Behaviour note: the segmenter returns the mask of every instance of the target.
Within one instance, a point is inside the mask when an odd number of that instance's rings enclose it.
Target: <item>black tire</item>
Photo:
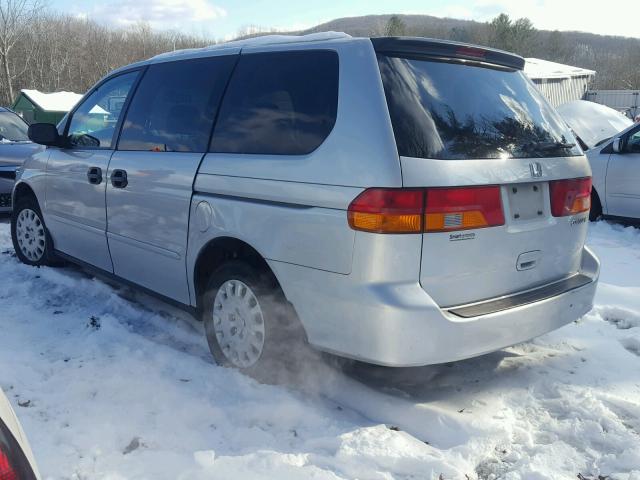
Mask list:
[[[589,212],[589,220],[593,222],[598,220],[602,215],[602,206],[599,197],[598,193],[592,188],[591,197],[591,208]]]
[[[264,383],[279,383],[286,382],[291,372],[290,366],[295,364],[292,360],[301,349],[306,349],[304,332],[292,306],[288,303],[277,281],[271,272],[259,269],[242,260],[231,260],[214,271],[209,280],[206,292],[203,296],[201,313],[210,350],[217,363],[223,366],[235,368]],[[248,287],[255,298],[260,309],[264,327],[262,350],[256,362],[248,366],[242,366],[230,358],[229,343],[221,345],[218,335],[223,335],[219,327],[217,336],[213,312],[218,292],[224,298],[228,298],[226,291],[221,288],[230,281],[240,282]],[[235,322],[239,317],[243,334],[248,321],[236,308]]]
[[[43,217],[37,201],[31,196],[25,196],[18,199],[13,208],[11,219],[11,233],[13,245],[17,256],[20,261],[25,264],[38,267],[43,266],[57,266],[62,263],[54,254],[52,241],[43,219]],[[39,228],[41,228],[44,234],[44,239],[41,243],[42,250],[42,254],[39,258],[29,257],[20,245],[16,231],[21,211],[29,210],[35,214],[35,221]]]

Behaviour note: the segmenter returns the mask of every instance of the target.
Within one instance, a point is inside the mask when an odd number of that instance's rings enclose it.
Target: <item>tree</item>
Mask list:
[[[501,13],[490,22],[488,26],[489,30],[489,42],[490,46],[517,53],[523,55],[527,55],[534,50],[534,42],[537,32],[532,23],[528,18],[521,18],[513,22],[507,14]]]
[[[385,32],[385,36],[400,36],[404,35],[406,30],[406,26],[403,20],[397,15],[392,15],[389,19],[386,25]]]
[[[34,19],[36,18],[43,6],[43,0],[0,0],[0,62],[2,67],[1,74],[6,89],[5,93],[7,104],[14,100],[13,80],[17,76],[10,66],[10,56],[18,43],[26,36],[33,24]]]

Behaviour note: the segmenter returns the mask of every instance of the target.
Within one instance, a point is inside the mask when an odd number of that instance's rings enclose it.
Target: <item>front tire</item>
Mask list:
[[[304,340],[304,336],[294,310],[287,302],[281,289],[272,273],[255,267],[247,262],[239,260],[233,260],[222,265],[211,275],[203,301],[202,314],[209,348],[217,363],[224,366],[235,368],[246,374],[266,383],[276,383],[280,381],[282,374],[286,373],[288,360]]]
[[[57,263],[54,255],[52,242],[43,219],[42,213],[36,200],[31,197],[24,197],[19,199],[14,206],[11,221],[11,232],[13,245],[17,256],[22,263],[33,266],[52,266]]]

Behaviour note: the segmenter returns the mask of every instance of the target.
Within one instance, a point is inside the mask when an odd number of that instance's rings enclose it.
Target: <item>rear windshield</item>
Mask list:
[[[379,55],[378,60],[399,154],[403,156],[438,159],[490,159],[573,156],[582,154],[571,132],[522,72],[459,63]]]

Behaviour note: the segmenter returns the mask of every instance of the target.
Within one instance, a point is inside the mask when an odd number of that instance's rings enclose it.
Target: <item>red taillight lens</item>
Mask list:
[[[480,187],[467,187],[420,189],[394,189],[376,188],[365,190],[350,205],[348,211],[349,224],[353,229],[377,233],[414,233],[451,231],[503,225],[505,223],[499,186],[484,186]]]
[[[0,480],[20,480],[16,472],[12,466],[6,454],[0,449]]]
[[[485,186],[481,187],[439,188],[428,189],[426,194],[425,231],[430,232],[470,229],[504,225],[505,222],[499,186]]]
[[[424,206],[424,192],[420,189],[401,189],[373,188],[363,191],[350,205],[348,211],[349,224],[353,229],[377,233],[422,233],[422,214]]]
[[[580,178],[578,179],[573,179],[552,181],[549,183],[552,215],[556,217],[567,216],[589,211],[591,204],[591,194],[592,182],[591,178]]]

